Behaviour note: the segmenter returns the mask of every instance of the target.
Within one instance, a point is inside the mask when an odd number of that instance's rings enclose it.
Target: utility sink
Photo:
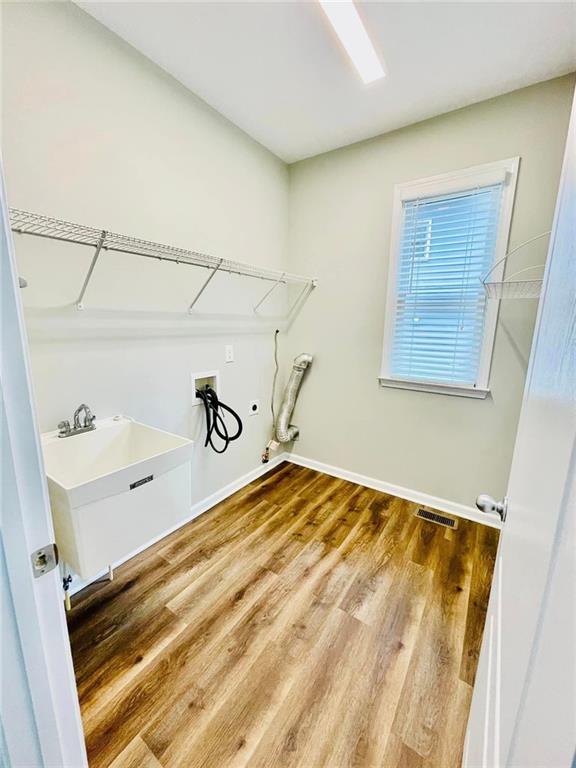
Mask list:
[[[191,462],[194,441],[142,424],[124,416],[95,421],[95,430],[63,438],[55,431],[41,436],[57,543],[62,558],[83,578],[93,578],[109,566],[127,558],[166,533],[189,516],[191,505]]]

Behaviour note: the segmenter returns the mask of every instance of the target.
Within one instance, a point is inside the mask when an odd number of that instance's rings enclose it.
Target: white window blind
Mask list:
[[[474,388],[477,384],[484,334],[486,299],[481,277],[493,266],[498,235],[503,182],[462,192],[422,199],[403,201],[402,206],[400,249],[398,256],[395,311],[390,353],[389,376],[394,379],[435,383]]]

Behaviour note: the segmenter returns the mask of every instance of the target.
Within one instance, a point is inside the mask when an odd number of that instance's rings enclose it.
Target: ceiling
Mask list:
[[[240,128],[285,161],[291,162],[389,131],[408,124],[575,70],[576,66],[576,3],[545,2],[452,2],[356,2],[369,34],[385,64],[387,77],[369,85],[363,85],[338,42],[317,2],[131,2],[77,2],[81,7],[185,85]]]

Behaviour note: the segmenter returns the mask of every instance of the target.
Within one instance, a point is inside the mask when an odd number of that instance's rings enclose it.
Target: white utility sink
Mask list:
[[[91,578],[109,566],[127,557],[171,529],[189,515],[191,506],[191,462],[193,445],[191,440],[134,421],[124,416],[95,421],[96,430],[62,438],[55,431],[41,436],[57,543],[62,558],[83,578]]]

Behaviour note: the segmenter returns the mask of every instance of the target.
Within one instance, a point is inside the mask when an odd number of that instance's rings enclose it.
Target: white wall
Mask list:
[[[320,288],[296,321],[289,340],[290,352],[309,351],[316,357],[298,404],[294,421],[302,427],[301,438],[294,448],[298,454],[386,482],[472,506],[479,491],[499,497],[505,494],[536,310],[536,301],[502,302],[493,360],[490,397],[485,401],[435,394],[381,388],[377,380],[381,358],[393,190],[394,184],[519,155],[521,162],[511,234],[511,246],[551,228],[574,81],[572,75],[534,86],[291,166],[290,263],[292,271],[305,270],[318,276]],[[544,261],[546,247],[540,242],[517,256],[516,268]]]
[[[72,3],[8,3],[3,5],[3,156],[10,205],[135,236],[275,268],[286,267],[288,173],[284,164]],[[51,315],[42,315],[31,330],[31,355],[40,429],[53,430],[60,419],[69,418],[78,403],[87,402],[99,417],[123,412],[151,424],[186,435],[200,437],[200,409],[192,410],[191,372],[219,368],[224,398],[245,417],[251,399],[261,399],[262,415],[245,419],[245,434],[223,457],[210,453],[199,441],[193,467],[193,501],[201,499],[257,466],[270,429],[269,402],[272,377],[272,335],[229,333],[218,335],[174,333],[151,335],[139,328],[105,333],[92,329],[92,338],[67,339],[86,319],[71,309],[59,324],[59,339],[51,338]],[[184,311],[206,273],[200,270],[109,254],[97,265],[85,304],[136,309]],[[22,294],[27,307],[57,307],[74,302],[92,253],[80,247],[15,237],[19,266],[30,285]],[[238,310],[265,291],[268,284],[223,276],[215,280],[199,309]],[[236,362],[224,364],[224,344],[234,344]],[[35,334],[44,328],[42,340]]]
[[[292,356],[304,350],[316,355],[294,417],[302,432],[294,451],[309,458],[453,501],[471,505],[479,490],[501,495],[505,491],[534,319],[535,302],[504,304],[494,354],[491,397],[485,401],[380,388],[377,381],[381,350],[392,194],[395,183],[517,155],[522,157],[511,243],[550,228],[573,84],[571,76],[538,85],[297,164],[289,168],[71,3],[8,3],[3,5],[3,150],[10,205],[155,240],[319,277],[320,284],[281,346],[286,372]],[[221,458],[197,447],[193,473],[194,500],[200,500],[256,466],[270,428],[268,409],[272,372],[272,336],[230,331],[224,334],[149,333],[139,325],[102,332],[92,327],[90,337],[70,338],[85,321],[73,313],[31,319],[31,354],[41,429],[51,429],[83,400],[100,416],[122,412],[167,429],[199,438],[198,409],[192,409],[190,371],[219,368],[224,397],[245,416],[250,399],[261,399],[261,416],[245,419],[245,435]],[[87,305],[184,311],[202,276],[190,269],[106,255],[98,265],[86,299]],[[75,247],[16,238],[20,269],[31,285],[22,293],[28,307],[60,307],[73,302],[91,254]],[[199,309],[227,310],[241,297],[246,307],[262,293],[262,286],[218,276]],[[533,264],[544,258],[540,243],[521,257]],[[236,363],[224,365],[224,344],[235,345]]]

